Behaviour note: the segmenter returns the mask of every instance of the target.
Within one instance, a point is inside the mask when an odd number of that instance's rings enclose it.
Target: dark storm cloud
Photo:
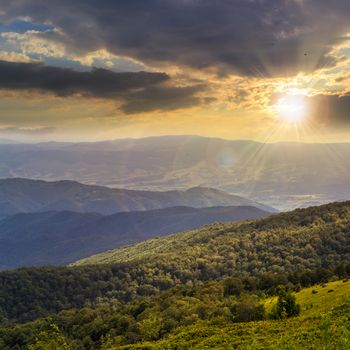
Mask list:
[[[63,31],[37,34],[64,43],[69,50],[81,53],[106,47],[112,53],[134,57],[148,63],[167,62],[199,68],[213,66],[219,67],[220,73],[235,72],[244,75],[281,75],[294,74],[299,71],[311,71],[327,64],[334,64],[335,58],[329,55],[332,44],[338,41],[350,29],[350,1],[345,0],[202,0],[57,0],[1,0],[4,19],[12,20],[21,16],[30,16],[35,23],[50,23]]]
[[[88,72],[76,71],[71,69],[65,68],[45,66],[39,63],[23,63],[0,61],[0,87],[13,90],[21,90],[36,89],[51,92],[59,96],[65,96],[80,95],[101,98],[108,98],[117,97],[126,92],[133,89],[146,88],[152,85],[162,83],[170,78],[164,73],[151,73],[147,72],[127,73],[118,73],[103,69],[99,69],[95,68]]]
[[[183,108],[187,108],[201,103],[201,99],[193,95],[201,90],[200,86],[194,87],[185,87],[167,88],[167,89],[156,87],[152,87],[148,89],[128,94],[126,100],[127,102],[122,106],[122,110],[126,113],[139,113],[144,111],[161,110],[174,110],[179,108],[179,104]]]
[[[339,128],[350,125],[350,94],[345,95],[320,95],[309,97],[309,101],[311,112],[311,116],[313,120],[324,125]]]
[[[90,71],[77,71],[66,68],[44,66],[43,64],[37,63],[24,63],[0,61],[0,89],[19,90],[30,90],[48,92],[61,97],[76,96],[110,99],[115,99],[123,101],[122,110],[128,113],[139,113],[144,111],[159,110],[172,110],[187,107],[202,103],[200,99],[194,96],[194,94],[205,88],[201,86],[189,87],[184,88],[167,86],[163,83],[171,81],[169,76],[164,73],[140,72],[117,73],[109,70],[95,68]]]

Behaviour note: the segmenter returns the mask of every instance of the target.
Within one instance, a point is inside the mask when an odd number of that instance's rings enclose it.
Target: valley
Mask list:
[[[344,143],[333,144],[291,143],[286,142],[266,144],[250,141],[233,141],[195,136],[162,136],[138,139],[124,139],[100,142],[72,143],[6,144],[0,145],[0,178],[18,177],[50,181],[73,180],[87,184],[138,190],[156,191],[183,190],[196,186],[217,188],[227,192],[237,194],[268,205],[279,210],[290,210],[297,207],[315,205],[349,198],[349,169],[350,144]]]

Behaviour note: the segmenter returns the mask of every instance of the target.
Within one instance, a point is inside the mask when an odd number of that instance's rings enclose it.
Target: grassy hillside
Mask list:
[[[350,281],[337,281],[304,289],[295,294],[297,301],[301,306],[301,315],[297,317],[283,320],[268,320],[245,323],[239,323],[223,326],[222,324],[216,325],[210,322],[204,322],[180,329],[175,334],[157,342],[147,342],[125,346],[111,346],[110,349],[117,350],[174,350],[187,349],[202,350],[206,349],[217,350],[240,349],[244,350],[283,349],[289,350],[306,349],[345,349],[350,349]],[[275,298],[266,299],[267,309],[275,302]]]

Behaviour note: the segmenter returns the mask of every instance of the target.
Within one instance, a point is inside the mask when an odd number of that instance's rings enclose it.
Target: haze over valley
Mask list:
[[[158,191],[184,190],[198,186],[218,189],[264,203],[280,210],[284,210],[336,201],[341,201],[350,198],[350,162],[350,144],[345,143],[341,144],[283,143],[265,144],[249,141],[232,141],[220,139],[191,136],[165,136],[161,137],[82,143],[52,143],[0,145],[1,168],[0,173],[1,178],[17,177],[52,181],[67,180],[118,188]]]

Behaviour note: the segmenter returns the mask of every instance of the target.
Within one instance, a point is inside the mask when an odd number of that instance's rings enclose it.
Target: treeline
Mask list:
[[[274,309],[269,314],[260,299],[266,295],[262,291],[246,292],[245,287],[246,279],[229,278],[219,282],[199,282],[196,286],[185,285],[177,286],[152,297],[143,297],[126,304],[115,303],[110,300],[100,303],[96,308],[88,307],[68,310],[15,327],[9,326],[0,327],[0,348],[5,350],[24,349],[49,349],[69,349],[73,350],[94,349],[107,349],[115,345],[122,345],[131,344],[143,341],[153,341],[158,340],[172,333],[178,329],[204,321],[214,325],[225,325],[237,322],[246,322],[259,320],[292,317],[298,315],[300,310],[293,296],[287,287],[279,286],[277,293],[279,297]],[[258,286],[260,281],[255,281]]]
[[[57,313],[62,310],[76,308],[91,307],[95,308],[102,304],[117,305],[124,305],[140,298],[154,296],[163,291],[182,286],[197,287],[208,281],[207,275],[202,279],[187,274],[186,279],[179,280],[179,271],[167,270],[167,275],[154,274],[144,266],[134,264],[114,265],[88,266],[76,268],[55,268],[45,267],[19,270],[3,273],[1,277],[2,288],[0,296],[1,310],[0,308],[1,324],[5,325],[20,322],[25,322]],[[264,292],[265,295],[276,295],[281,286],[296,291],[303,287],[307,287],[319,283],[324,283],[333,278],[344,278],[350,275],[350,263],[342,262],[332,269],[319,268],[313,271],[297,271],[288,274],[264,273],[259,276],[253,276],[248,274],[238,277],[224,277],[225,295],[239,295],[243,292],[250,293]]]
[[[200,325],[203,321],[208,326],[226,326],[233,323],[272,319],[280,319],[297,316],[301,309],[296,302],[293,293],[298,290],[303,281],[319,280],[322,284],[326,282],[327,278],[333,279],[338,278],[329,269],[312,273],[297,273],[286,276],[269,274],[259,279],[255,277],[230,277],[217,282],[213,281],[190,283],[173,287],[154,296],[143,296],[125,304],[110,299],[100,300],[96,306],[70,309],[27,323],[0,327],[0,348],[6,350],[47,350],[49,345],[58,350],[109,349],[114,346],[119,346],[147,341],[156,341],[182,330],[191,325]],[[265,310],[264,299],[269,295],[278,295],[277,300],[271,310]],[[345,270],[350,276],[350,265],[340,265],[336,270],[344,277]],[[293,279],[298,284],[293,284]]]

